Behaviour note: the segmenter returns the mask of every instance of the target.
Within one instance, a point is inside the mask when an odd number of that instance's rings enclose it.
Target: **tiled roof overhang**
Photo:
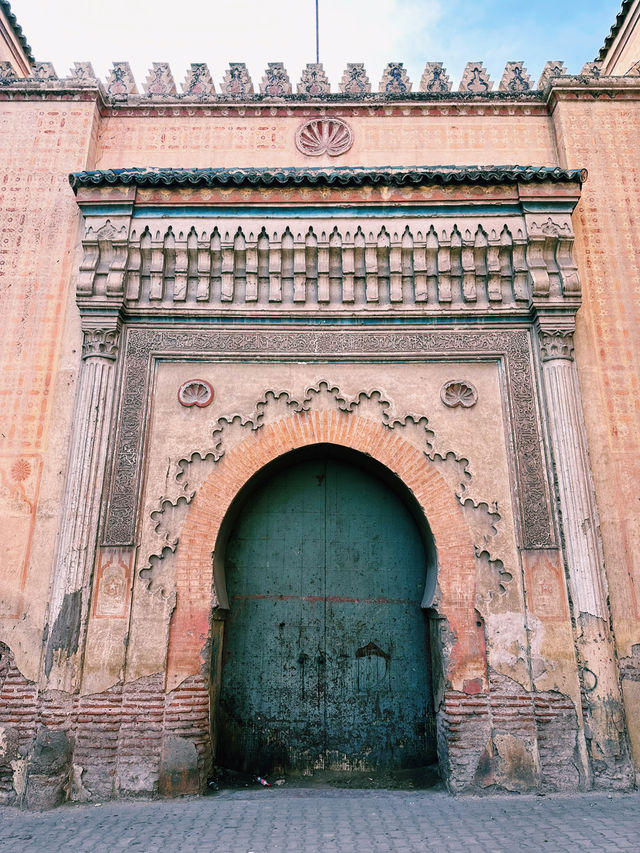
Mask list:
[[[26,39],[22,29],[15,15],[12,11],[8,0],[0,0],[0,7],[7,18],[10,25],[19,43],[23,50],[26,57],[30,64],[34,64],[35,60],[31,48]]]
[[[299,186],[333,186],[337,187],[375,185],[402,186],[461,184],[485,185],[553,182],[573,182],[581,185],[587,178],[587,170],[509,165],[505,166],[461,167],[456,166],[367,168],[337,167],[332,169],[318,168],[286,168],[282,169],[252,168],[225,169],[217,168],[199,169],[133,168],[76,172],[69,175],[69,180],[74,192],[83,187],[96,187],[113,185],[147,187],[199,187],[252,186],[256,187]]]
[[[622,6],[610,31],[605,40],[603,45],[600,50],[596,60],[604,60],[612,44],[617,36],[632,5],[635,0],[623,0]]]

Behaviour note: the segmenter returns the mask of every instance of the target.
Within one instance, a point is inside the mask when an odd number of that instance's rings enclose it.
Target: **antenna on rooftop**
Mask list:
[[[319,0],[315,0],[315,10],[316,32],[316,62],[318,65],[320,61],[319,58]]]

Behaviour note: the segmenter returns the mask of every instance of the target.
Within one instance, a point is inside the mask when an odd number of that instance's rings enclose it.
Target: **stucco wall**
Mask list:
[[[576,339],[578,367],[598,503],[611,605],[619,658],[627,676],[624,685],[636,752],[636,760],[640,760],[640,716],[638,712],[640,693],[637,663],[640,639],[640,507],[637,484],[640,477],[640,334],[640,254],[640,240],[637,227],[640,205],[637,141],[640,124],[640,103],[635,97],[618,103],[602,99],[595,102],[562,100],[556,107],[554,119],[564,164],[585,166],[590,172],[575,218],[576,250],[584,292],[584,303],[579,313]]]

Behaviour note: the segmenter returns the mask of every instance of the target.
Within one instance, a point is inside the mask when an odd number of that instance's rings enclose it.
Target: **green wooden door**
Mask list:
[[[247,770],[324,768],[358,770],[416,766],[434,761],[433,717],[425,619],[420,605],[425,583],[426,563],[422,541],[414,519],[394,492],[377,477],[350,462],[328,458],[301,462],[278,472],[250,498],[231,534],[226,553],[226,577],[231,611],[226,625],[219,718],[218,763]]]

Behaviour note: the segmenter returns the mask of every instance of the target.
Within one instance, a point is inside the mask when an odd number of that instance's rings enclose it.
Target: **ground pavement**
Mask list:
[[[77,853],[126,850],[135,853],[176,853],[186,851],[225,853],[280,853],[287,851],[334,853],[429,853],[498,853],[530,851],[553,853],[592,851],[640,851],[640,793],[617,794],[593,793],[574,795],[505,795],[481,797],[453,797],[437,789],[421,791],[257,788],[244,790],[227,790],[208,796],[171,800],[110,802],[98,805],[67,805],[46,813],[22,812],[14,808],[0,808],[0,850],[18,853],[70,851]]]

